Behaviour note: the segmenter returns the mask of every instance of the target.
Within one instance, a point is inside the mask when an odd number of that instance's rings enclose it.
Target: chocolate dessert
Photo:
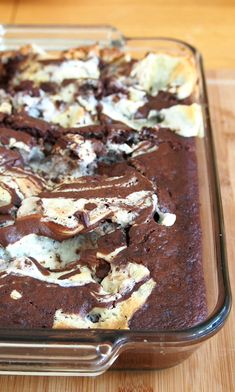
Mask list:
[[[207,308],[202,263],[199,192],[196,153],[196,138],[204,135],[202,111],[197,98],[197,76],[194,60],[187,56],[175,56],[165,53],[147,53],[143,59],[133,59],[125,51],[97,46],[84,47],[53,53],[32,45],[0,54],[0,327],[35,328],[174,329],[180,329],[192,326],[207,318]]]

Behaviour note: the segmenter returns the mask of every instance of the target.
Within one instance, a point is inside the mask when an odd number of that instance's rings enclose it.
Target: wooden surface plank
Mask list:
[[[218,68],[208,74],[208,82],[221,185],[228,245],[228,252],[231,281],[232,287],[235,287],[235,266],[233,262],[235,254],[234,240],[235,236],[235,226],[233,222],[235,215],[235,109],[234,105],[235,97],[235,71],[231,72],[217,70],[221,68],[235,68],[235,0],[198,0],[196,6],[194,0],[171,0],[167,1],[163,0],[99,0],[42,0],[38,1],[22,0],[0,1],[1,23],[75,23],[79,24],[94,23],[106,23],[115,25],[127,35],[140,36],[153,36],[157,35],[174,37],[186,40],[200,49],[205,57],[207,68]],[[102,392],[200,392],[229,392],[235,391],[235,339],[234,310],[224,329],[206,343],[189,359],[177,367],[158,372],[109,372],[97,378],[55,377],[34,377],[4,376],[0,377],[0,392],[73,392],[77,391]]]
[[[16,6],[17,0],[0,0],[0,24],[6,24],[13,23],[15,16]]]
[[[117,27],[126,35],[139,36],[167,36],[179,38],[184,40],[199,48],[205,58],[207,69],[235,67],[235,4],[234,0],[210,0],[206,1],[200,0],[196,2],[192,0],[171,0],[167,1],[161,0],[78,0],[43,0],[37,1],[23,0],[19,0],[15,14],[14,23],[45,23],[94,24],[100,23],[111,24]]]
[[[161,371],[129,372],[111,371],[97,378],[59,377],[36,377],[6,376],[0,377],[0,392],[7,392],[75,392],[79,391],[100,392],[206,392],[229,392],[235,391],[235,338],[234,309],[225,327],[215,336],[199,348],[197,352],[179,366]],[[228,247],[228,252],[231,281],[232,287],[235,287],[235,265],[233,261],[235,257],[235,246],[234,242],[235,234],[234,218],[235,214],[235,176],[234,172],[235,162],[235,108],[233,104],[235,100],[235,71],[227,72],[213,71],[208,76],[208,84],[215,139],[222,192]]]

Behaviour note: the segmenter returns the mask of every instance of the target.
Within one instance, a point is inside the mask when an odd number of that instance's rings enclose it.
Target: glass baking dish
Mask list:
[[[57,50],[100,42],[104,45],[109,45],[123,47],[135,57],[143,56],[148,51],[165,51],[178,54],[187,53],[194,57],[198,73],[199,85],[199,100],[203,108],[205,135],[203,139],[197,139],[197,153],[199,180],[199,189],[201,208],[201,223],[203,235],[203,263],[208,309],[208,316],[205,321],[193,327],[183,330],[165,331],[157,330],[72,330],[0,329],[0,374],[69,375],[96,376],[110,369],[159,369],[169,367],[177,364],[188,357],[201,343],[215,334],[223,325],[229,313],[231,305],[231,296],[227,266],[224,228],[219,185],[215,160],[215,155],[202,60],[201,56],[196,49],[185,43],[177,40],[162,38],[126,38],[115,28],[106,26],[20,26],[0,26],[0,50],[15,49],[20,46],[29,43],[35,43],[48,50]]]

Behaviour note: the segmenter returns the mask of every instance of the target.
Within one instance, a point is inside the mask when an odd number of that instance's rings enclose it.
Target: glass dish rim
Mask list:
[[[212,314],[208,319],[194,326],[183,329],[167,330],[153,330],[149,329],[145,330],[109,329],[57,329],[13,328],[9,329],[5,328],[0,328],[0,342],[13,342],[34,343],[38,342],[65,343],[73,342],[78,344],[82,341],[91,342],[91,339],[98,343],[97,338],[100,334],[100,342],[102,336],[117,339],[126,337],[127,343],[131,337],[133,343],[133,338],[143,342],[147,335],[149,341],[153,338],[153,342],[178,343],[178,344],[191,342],[196,343],[206,339],[213,335],[222,327],[228,316],[231,308],[231,292],[229,280],[224,223],[219,181],[216,162],[216,158],[209,107],[205,75],[202,57],[200,53],[195,47],[180,39],[161,36],[131,37],[123,35],[117,28],[108,24],[87,25],[65,24],[1,24],[0,37],[4,35],[4,31],[15,30],[26,30],[35,31],[38,29],[61,30],[65,28],[69,31],[73,29],[90,31],[91,29],[95,29],[99,30],[106,29],[119,34],[121,44],[131,41],[159,41],[178,44],[189,50],[193,55],[195,60],[201,87],[200,93],[204,106],[204,110],[205,114],[204,119],[208,135],[212,169],[214,186],[215,189],[213,197],[216,207],[220,237],[220,255],[219,265],[221,268],[224,296],[222,303]]]

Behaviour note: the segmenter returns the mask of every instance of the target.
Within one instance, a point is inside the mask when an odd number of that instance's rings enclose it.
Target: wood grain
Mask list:
[[[234,309],[226,325],[221,332],[207,342],[190,358],[179,366],[161,371],[129,372],[111,371],[97,378],[55,377],[24,377],[18,376],[0,377],[0,392],[62,392],[66,391],[71,392],[83,391],[96,392],[185,392],[229,392],[235,391],[235,338]],[[235,215],[235,122],[235,108],[233,104],[235,100],[235,72],[227,72],[213,71],[208,74],[208,84],[215,139],[222,192],[228,247],[228,252],[231,281],[232,287],[235,287],[235,265],[233,261],[235,257],[235,247],[234,243],[235,233],[234,219]]]
[[[235,0],[197,0],[197,4],[192,0],[167,0],[127,0],[42,0],[38,1],[22,0],[0,1],[1,22],[8,23],[106,23],[115,25],[127,35],[140,36],[153,36],[158,35],[176,37],[186,40],[200,49],[205,57],[207,69],[218,69],[208,73],[208,84],[221,185],[227,237],[231,284],[235,289],[235,265],[233,261],[235,257],[235,227],[234,223],[235,211],[235,71],[222,71],[218,68],[235,68]],[[230,317],[224,329],[205,344],[188,360],[176,367],[162,371],[140,372],[109,372],[97,378],[55,377],[36,377],[4,376],[0,377],[0,392],[73,392],[83,391],[96,392],[235,392],[235,336],[234,309]]]
[[[15,18],[16,5],[16,1],[18,0],[0,0],[0,24],[6,24],[13,23]]]

